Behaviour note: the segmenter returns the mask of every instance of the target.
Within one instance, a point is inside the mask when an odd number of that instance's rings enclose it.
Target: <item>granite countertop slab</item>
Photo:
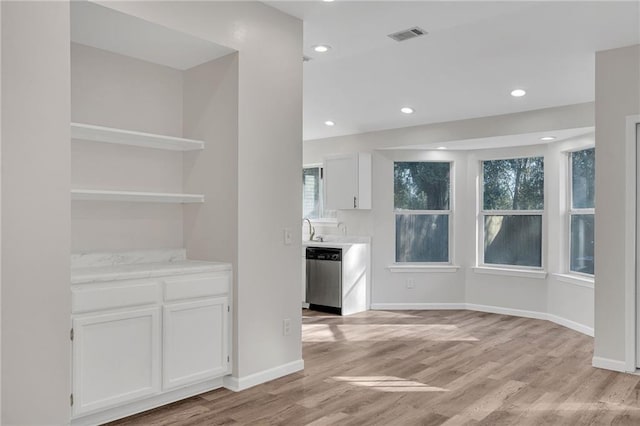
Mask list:
[[[80,253],[71,255],[71,284],[85,284],[119,280],[140,279],[168,276],[231,270],[231,264],[222,262],[215,262],[192,260],[186,259],[186,251],[182,249],[175,249],[171,250],[146,250],[116,253]]]

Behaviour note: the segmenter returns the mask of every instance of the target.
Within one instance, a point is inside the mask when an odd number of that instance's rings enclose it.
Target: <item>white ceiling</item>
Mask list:
[[[233,52],[232,49],[173,30],[87,1],[71,1],[71,41],[82,44],[182,70],[188,69]]]
[[[304,64],[304,140],[393,128],[501,114],[594,101],[595,51],[640,43],[640,9],[638,1],[563,2],[405,1],[357,1],[337,0],[331,3],[317,1],[267,1],[269,5],[304,20],[304,54],[314,59]],[[425,36],[398,43],[386,35],[418,25],[430,33]],[[326,43],[333,47],[327,54],[318,54],[311,49],[313,45]],[[514,88],[525,88],[529,94],[522,98],[513,98],[508,93]],[[416,109],[413,115],[401,114],[398,109],[405,104]],[[326,120],[336,121],[334,128],[323,125]]]

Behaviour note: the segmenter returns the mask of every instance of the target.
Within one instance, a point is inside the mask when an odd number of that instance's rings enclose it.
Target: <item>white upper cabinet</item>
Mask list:
[[[372,178],[371,173],[371,154],[367,153],[355,153],[324,158],[325,208],[331,210],[360,209],[371,209],[371,182]]]

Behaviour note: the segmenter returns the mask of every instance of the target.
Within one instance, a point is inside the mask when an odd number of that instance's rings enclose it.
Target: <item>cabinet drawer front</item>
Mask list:
[[[72,289],[72,313],[76,314],[86,312],[154,304],[161,303],[160,286],[158,281],[137,283],[127,282],[119,285],[101,286],[92,286],[88,288],[84,288]]]
[[[227,272],[221,273],[179,277],[165,280],[165,292],[164,297],[165,301],[172,301],[208,297],[219,295],[225,295],[229,293],[230,289],[231,275]]]

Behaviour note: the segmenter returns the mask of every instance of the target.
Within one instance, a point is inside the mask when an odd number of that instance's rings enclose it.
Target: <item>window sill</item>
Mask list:
[[[483,266],[479,267],[473,267],[474,273],[510,276],[527,278],[540,279],[542,280],[546,278],[548,272],[541,270],[511,269],[509,268],[498,268],[492,267]]]
[[[456,273],[461,266],[445,264],[441,265],[407,265],[395,264],[387,267],[388,270],[393,273]]]
[[[579,286],[594,289],[594,278],[587,277],[570,274],[564,274],[554,273],[553,276],[559,281]]]

